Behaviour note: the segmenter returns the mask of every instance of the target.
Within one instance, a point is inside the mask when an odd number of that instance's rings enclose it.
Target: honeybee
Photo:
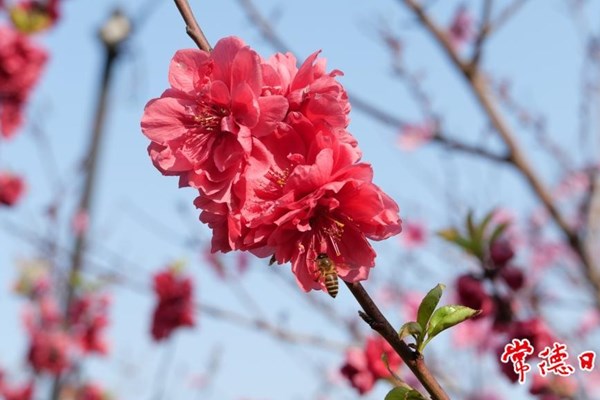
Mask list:
[[[339,289],[338,277],[336,267],[334,261],[330,258],[324,253],[320,253],[315,260],[316,265],[319,269],[320,274],[324,279],[324,283],[326,288],[329,295],[334,298],[337,296]]]

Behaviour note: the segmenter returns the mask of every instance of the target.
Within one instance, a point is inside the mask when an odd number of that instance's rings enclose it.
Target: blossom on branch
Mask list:
[[[394,350],[389,343],[380,336],[374,336],[367,339],[364,349],[356,348],[350,348],[346,353],[346,362],[341,368],[341,374],[348,379],[351,385],[362,395],[370,391],[378,379],[387,379],[392,377],[392,373],[398,370],[402,362],[400,357]],[[384,355],[388,364],[382,359]]]
[[[0,25],[0,136],[10,139],[23,122],[22,110],[33,88],[39,79],[48,57],[46,51],[31,42],[27,36],[18,32],[12,28]]]
[[[192,186],[211,198],[224,202],[229,201],[231,185],[239,179],[248,158],[254,156],[254,138],[270,133],[275,125],[283,119],[287,110],[287,101],[280,95],[263,95],[263,79],[260,66],[261,58],[238,38],[226,38],[218,42],[211,53],[198,50],[181,50],[176,53],[170,65],[169,74],[170,89],[166,90],[160,98],[152,100],[147,104],[141,124],[143,133],[152,141],[149,151],[155,166],[166,175],[180,175],[180,186]]]
[[[337,79],[342,73],[336,69],[327,73],[324,59],[318,58],[319,52],[312,53],[298,68],[292,54],[276,54],[266,61],[236,37],[219,40],[211,54],[197,50],[178,50],[171,63],[169,78],[171,87],[158,99],[151,100],[146,107],[141,123],[142,131],[151,141],[149,152],[154,164],[163,174],[180,176],[180,186],[192,186],[200,192],[194,203],[201,211],[199,219],[213,230],[212,252],[237,250],[250,251],[259,257],[270,257],[279,264],[290,262],[298,284],[305,292],[314,289],[326,290],[316,258],[323,253],[335,264],[336,275],[349,283],[367,279],[369,270],[375,265],[375,253],[367,239],[383,240],[402,231],[397,204],[372,182],[373,174],[369,164],[360,163],[361,153],[356,140],[348,130],[350,106],[347,93]]]
[[[32,400],[34,392],[35,385],[33,380],[28,381],[28,382],[18,386],[8,385],[5,379],[4,372],[0,369],[0,397],[4,400]]]
[[[156,341],[163,340],[169,338],[173,331],[181,327],[191,327],[195,326],[194,308],[193,301],[193,284],[190,278],[183,275],[174,268],[168,268],[154,275],[154,291],[158,298],[158,302],[154,311],[151,330],[152,336]]]
[[[26,186],[24,181],[21,177],[10,172],[4,171],[0,171],[0,205],[10,206],[14,206],[21,198],[25,192]],[[2,112],[0,108],[0,113]],[[1,103],[1,97],[0,100]]]

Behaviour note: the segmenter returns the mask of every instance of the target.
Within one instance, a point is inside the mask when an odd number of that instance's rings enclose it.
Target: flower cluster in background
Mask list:
[[[20,275],[13,289],[27,301],[23,316],[23,322],[25,326],[29,343],[25,359],[35,375],[55,377],[71,368],[84,357],[92,355],[108,355],[109,348],[104,335],[109,322],[107,318],[110,300],[107,295],[97,290],[82,290],[73,300],[65,318],[60,310],[58,292],[52,283],[50,266],[41,260],[27,260],[20,263]],[[0,387],[6,398],[25,400],[31,398],[35,388],[33,381],[24,386],[15,387],[1,383]]]
[[[151,331],[152,337],[157,341],[168,339],[173,332],[178,328],[183,327],[191,327],[195,326],[195,322],[193,298],[193,283],[190,277],[185,276],[177,266],[171,266],[154,274],[154,291],[158,300],[153,315]]]
[[[393,378],[392,374],[400,368],[402,361],[400,357],[389,344],[380,335],[370,337],[366,340],[364,349],[358,348],[349,348],[346,353],[346,359],[345,363],[341,368],[341,374],[346,377],[352,386],[362,395],[370,391],[378,380]]]

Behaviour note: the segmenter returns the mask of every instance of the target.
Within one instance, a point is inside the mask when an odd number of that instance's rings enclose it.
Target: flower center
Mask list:
[[[196,112],[193,120],[200,125],[204,131],[208,133],[220,131],[220,124],[222,119],[231,113],[225,108],[219,105],[212,103],[208,103],[204,101],[200,101],[197,106]]]
[[[318,236],[322,242],[327,242],[331,245],[335,252],[336,256],[341,256],[338,244],[341,242],[344,231],[345,224],[341,222],[327,213],[319,213],[316,219]],[[310,226],[315,226],[312,222]]]

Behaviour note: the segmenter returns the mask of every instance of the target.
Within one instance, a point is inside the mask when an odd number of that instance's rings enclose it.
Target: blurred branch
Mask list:
[[[472,68],[478,68],[479,63],[481,58],[484,45],[484,43],[490,32],[489,28],[490,24],[491,16],[493,5],[493,0],[485,0],[482,9],[482,16],[479,31],[475,40],[474,49],[474,53],[472,59],[470,63]]]
[[[378,332],[392,347],[398,354],[430,395],[433,400],[448,400],[450,399],[426,365],[424,359],[423,355],[414,351],[401,339],[396,330],[389,322],[381,312],[370,296],[359,282],[351,283],[345,282],[350,291],[365,312],[359,312],[359,314],[369,325],[372,329]]]
[[[326,339],[322,336],[293,332],[275,325],[264,319],[248,317],[244,314],[224,309],[210,304],[200,302],[195,304],[196,310],[216,319],[226,321],[236,325],[265,332],[275,338],[291,344],[305,344],[331,351],[342,352],[349,346],[345,343]],[[150,285],[126,275],[121,271],[128,270],[117,264],[110,263],[116,267],[108,267],[101,263],[93,261],[86,257],[85,261],[88,267],[87,271],[93,270],[108,274],[112,278],[111,283],[121,286],[139,294],[146,295],[151,294]],[[47,248],[53,242],[32,231],[17,224],[4,221],[0,227],[14,236],[29,243],[38,248]],[[74,253],[63,246],[57,246],[56,250],[69,257]],[[130,261],[122,260],[122,265],[133,265]]]
[[[342,352],[348,347],[349,344],[327,339],[322,336],[298,333],[289,331],[272,324],[262,319],[254,318],[249,318],[242,314],[227,310],[222,309],[205,303],[197,303],[197,307],[199,311],[218,319],[234,323],[236,325],[254,329],[265,332],[276,338],[290,343],[299,344],[305,344],[310,345],[324,349]]]
[[[200,27],[187,0],[174,0],[177,7],[183,19],[186,24],[186,32],[190,37],[196,44],[200,49],[209,52],[213,50]]]
[[[512,114],[522,127],[531,131],[540,148],[546,151],[552,158],[556,160],[565,171],[572,171],[574,163],[566,152],[564,148],[554,141],[548,133],[546,127],[546,122],[544,118],[541,114],[537,114],[527,109],[524,105],[519,103],[510,93],[510,87],[506,84],[501,83],[491,85],[490,89],[493,91],[498,101],[508,112]]]
[[[508,148],[510,153],[510,162],[523,176],[532,190],[548,211],[559,228],[563,233],[570,245],[580,258],[583,272],[594,292],[596,305],[600,310],[600,276],[582,240],[561,213],[554,202],[550,193],[539,177],[533,170],[521,148],[518,144],[513,133],[499,112],[497,104],[491,93],[485,78],[476,70],[472,69],[470,64],[462,60],[444,33],[426,13],[416,0],[401,0],[418,18],[422,24],[436,40],[454,65],[464,76],[471,90],[493,126]]]
[[[263,37],[276,51],[283,52],[289,51],[290,47],[286,45],[275,31],[270,23],[260,12],[252,0],[238,0],[250,21],[256,26]],[[432,138],[433,142],[441,145],[451,150],[456,150],[468,154],[478,156],[491,161],[504,163],[509,159],[504,155],[500,155],[479,147],[458,141],[447,136],[438,130]],[[394,129],[398,129],[407,124],[404,120],[384,111],[353,93],[349,92],[348,93],[353,108],[362,112],[381,123]]]
[[[513,2],[504,8],[496,18],[487,25],[486,32],[486,36],[489,36],[493,33],[499,29],[506,23],[526,4],[528,0],[514,0]]]
[[[357,342],[362,342],[364,338],[358,326],[351,321],[347,320],[340,315],[331,304],[331,302],[324,301],[308,295],[297,290],[297,284],[294,280],[290,278],[289,274],[285,274],[278,270],[273,274],[287,284],[287,287],[294,291],[297,294],[316,311],[322,314],[330,322],[335,326],[339,328],[345,328],[347,333],[349,333],[353,340]]]
[[[120,52],[121,44],[129,38],[130,28],[129,21],[117,8],[105,22],[100,30],[99,35],[103,46],[104,56],[104,62],[91,136],[89,147],[84,157],[84,182],[81,197],[75,215],[83,215],[89,219],[91,215],[96,186],[96,181],[99,162],[100,151],[102,143],[108,103],[108,95],[115,62]],[[88,228],[76,233],[72,256],[70,271],[67,280],[63,311],[66,320],[75,294],[77,278],[83,269],[84,254],[87,244]],[[59,395],[62,377],[59,373],[53,381],[51,399],[57,400]]]

